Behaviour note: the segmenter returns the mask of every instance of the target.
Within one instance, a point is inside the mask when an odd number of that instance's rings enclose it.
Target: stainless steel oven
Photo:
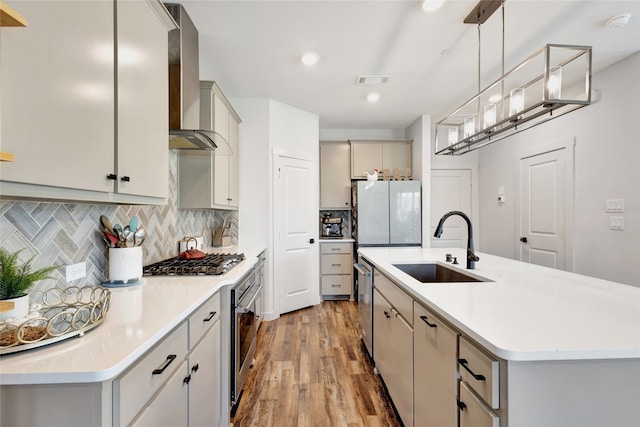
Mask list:
[[[261,284],[255,280],[255,275],[253,269],[250,274],[237,285],[231,289],[231,368],[230,376],[231,388],[231,405],[234,411],[239,401],[245,380],[249,369],[252,365],[255,351],[258,321],[256,306],[262,290]]]

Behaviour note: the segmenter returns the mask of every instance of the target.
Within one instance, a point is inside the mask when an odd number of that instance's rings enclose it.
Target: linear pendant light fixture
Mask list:
[[[547,44],[508,72],[504,73],[504,0],[481,0],[463,22],[478,25],[478,93],[465,103],[443,119],[436,123],[436,154],[447,155],[461,155],[525,130],[590,104],[591,100],[591,77],[592,59],[590,46]],[[480,26],[502,5],[502,76],[484,89],[480,91]]]

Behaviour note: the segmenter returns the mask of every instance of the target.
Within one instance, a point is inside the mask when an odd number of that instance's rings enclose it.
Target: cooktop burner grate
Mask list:
[[[222,254],[207,254],[203,259],[183,259],[176,257],[162,261],[143,267],[143,276],[164,275],[220,275],[225,273],[245,259],[244,254],[230,254],[224,253]]]

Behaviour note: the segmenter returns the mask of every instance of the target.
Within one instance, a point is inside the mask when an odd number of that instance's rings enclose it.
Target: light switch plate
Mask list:
[[[69,282],[86,277],[86,262],[82,262],[66,266],[66,282]]]
[[[610,230],[624,230],[624,217],[620,216],[611,216],[610,219]]]
[[[624,211],[624,199],[607,199],[605,202],[605,212],[610,213],[623,213]]]

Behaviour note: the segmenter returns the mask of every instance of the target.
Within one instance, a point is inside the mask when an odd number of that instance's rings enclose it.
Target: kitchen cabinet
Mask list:
[[[261,285],[263,290],[265,285],[265,273],[266,255],[266,251],[263,251],[258,257],[259,261],[255,268],[255,281]],[[255,310],[257,325],[257,330],[259,330],[263,320],[263,316],[264,310],[262,297],[263,291],[260,291],[255,301]]]
[[[5,64],[0,78],[3,150],[14,154],[15,162],[3,164],[0,175],[3,194],[24,197],[132,203],[165,203],[168,195],[168,105],[168,73],[167,69],[169,16],[160,2],[139,2],[117,1],[104,1],[80,2],[20,2],[21,11],[29,18],[29,27],[17,29],[2,29],[1,63]]]
[[[457,409],[456,403],[457,393],[457,369],[456,362],[458,333],[424,307],[414,301],[414,391],[415,401],[414,426],[457,426]]]
[[[387,387],[390,396],[405,426],[414,426],[413,417],[413,324],[413,317],[404,318],[402,312],[397,308],[403,306],[404,301],[400,301],[411,297],[405,294],[397,301],[398,294],[384,294],[384,287],[397,287],[382,274],[374,275],[373,318],[374,326],[373,331],[374,353],[373,357],[377,368]],[[383,288],[378,285],[384,283]]]
[[[187,377],[189,396],[188,400],[189,426],[193,427],[208,426],[217,426],[220,421],[222,404],[221,371],[221,324],[220,297],[219,293],[214,296],[189,318],[190,338],[190,352],[188,359],[189,373]]]
[[[178,203],[180,208],[199,209],[217,208],[222,209],[237,209],[239,205],[239,126],[241,120],[216,83],[211,81],[200,81],[200,127],[204,130],[210,130],[216,132],[225,141],[217,140],[218,148],[214,150],[183,150],[179,152],[178,181],[179,188]]]
[[[346,141],[320,141],[320,210],[327,210],[337,209],[341,210],[348,210],[350,206],[350,144]]]
[[[374,169],[378,169],[380,180],[382,177],[383,172],[386,168],[392,178],[397,169],[401,177],[404,177],[406,168],[412,168],[412,140],[350,140],[351,154],[351,179],[366,179],[366,172],[372,174]]]
[[[353,283],[353,242],[343,242],[333,241],[331,242],[320,242],[320,268],[321,274],[320,279],[323,299],[348,299],[352,297]]]

